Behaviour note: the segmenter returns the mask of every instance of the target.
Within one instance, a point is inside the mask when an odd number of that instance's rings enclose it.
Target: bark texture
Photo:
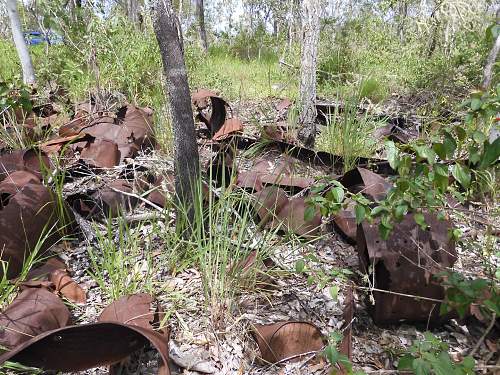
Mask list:
[[[127,17],[130,21],[136,25],[140,24],[139,23],[139,5],[138,0],[126,0],[126,11]]]
[[[204,1],[202,0],[195,0],[196,9],[200,39],[200,43],[202,48],[206,53],[208,50],[208,42],[205,24],[204,11]]]
[[[492,48],[487,58],[487,59],[483,74],[482,88],[485,90],[489,89],[491,85],[493,73],[493,68],[496,62],[498,55],[500,51],[500,35],[498,35]],[[496,12],[496,21],[497,25],[500,25],[500,5]]]
[[[500,51],[500,34],[496,39],[495,43],[489,53],[485,67],[484,71],[483,78],[482,86],[484,90],[488,90],[491,85],[493,73],[493,68],[498,56],[498,54]]]
[[[303,31],[302,38],[300,80],[300,110],[299,121],[301,125],[299,133],[299,138],[305,145],[310,147],[314,145],[316,133],[316,127],[315,122],[317,114],[316,105],[316,80],[317,60],[320,26],[321,0],[303,0],[301,8],[302,18],[302,29]]]
[[[33,66],[30,54],[27,46],[25,42],[23,34],[20,20],[17,6],[18,6],[17,0],[7,0],[6,3],[8,15],[10,20],[12,35],[21,64],[23,75],[23,80],[25,84],[34,84],[36,80]]]
[[[152,14],[153,24],[162,59],[172,117],[174,141],[174,153],[176,194],[183,209],[188,211],[188,220],[192,220],[194,204],[197,192],[197,183],[199,176],[199,157],[196,139],[194,122],[192,114],[191,99],[182,46],[181,32],[177,18],[173,10],[171,0],[158,0],[153,3]]]

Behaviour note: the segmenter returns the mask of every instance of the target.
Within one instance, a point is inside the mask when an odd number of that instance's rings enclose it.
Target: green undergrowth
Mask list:
[[[320,150],[326,151],[333,154],[342,156],[344,163],[344,173],[356,167],[357,160],[361,157],[373,157],[378,146],[378,142],[373,136],[374,131],[379,127],[385,125],[385,122],[373,118],[366,113],[362,114],[358,114],[359,99],[363,92],[363,87],[359,87],[361,95],[346,99],[343,110],[340,112],[337,106],[334,112],[327,115],[327,124],[318,137],[316,147]]]

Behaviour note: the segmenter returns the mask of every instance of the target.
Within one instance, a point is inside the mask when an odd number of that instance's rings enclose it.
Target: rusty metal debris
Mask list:
[[[152,111],[148,108],[140,108],[130,104],[124,106],[113,112],[98,111],[91,104],[83,105],[78,106],[74,119],[59,128],[59,137],[50,140],[41,145],[42,150],[52,153],[57,153],[64,149],[70,149],[84,161],[91,166],[101,168],[111,168],[123,162],[125,158],[135,157],[140,150],[154,147],[156,143],[154,135],[152,119]]]
[[[387,193],[392,187],[393,185],[381,176],[367,169],[358,167],[348,172],[337,180],[344,185],[351,193],[356,193],[361,192],[369,198],[375,201],[380,201],[384,199]]]
[[[196,116],[197,119],[206,125],[212,137],[220,130],[226,120],[227,110],[230,108],[227,102],[211,90],[204,89],[200,89],[192,94],[192,102],[197,111]],[[210,113],[207,112],[210,106]]]
[[[138,198],[134,197],[134,185],[126,180],[118,179],[111,182],[93,194],[92,197],[97,203],[98,207],[100,207],[104,217],[118,217],[124,210],[129,211],[133,209],[139,202]]]
[[[387,193],[393,185],[381,176],[366,169],[358,167],[346,173],[338,179],[351,193],[361,193],[371,200],[378,202],[384,199]],[[355,203],[350,200],[345,208],[332,217],[336,226],[348,242],[355,243],[357,235],[357,226],[355,214]]]
[[[352,244],[356,243],[357,230],[357,226],[355,212],[354,210],[355,204],[352,200],[349,200],[346,208],[339,211],[337,214],[333,215],[333,221],[336,227],[340,232],[340,234],[344,237],[346,241]]]
[[[56,269],[50,273],[49,277],[49,281],[54,285],[55,290],[67,299],[73,303],[82,304],[86,303],[86,294],[82,287],[75,282],[68,273],[66,269]]]
[[[454,242],[448,237],[448,232],[451,228],[451,223],[447,220],[439,221],[434,214],[426,213],[424,215],[428,228],[425,230],[415,223],[413,215],[406,215],[400,223],[395,224],[392,232],[387,240],[382,240],[379,233],[377,221],[373,224],[364,223],[358,227],[357,240],[357,249],[362,271],[369,274],[369,279],[374,281],[374,286],[373,296],[375,303],[371,308],[371,313],[376,324],[396,323],[402,320],[428,322],[433,325],[439,323],[443,318],[439,316],[440,305],[439,301],[444,298],[444,289],[433,276],[447,268],[451,268],[455,262],[457,258]]]
[[[47,172],[51,170],[51,164],[49,159],[44,152],[34,150],[33,148],[28,150],[17,150],[7,154],[0,155],[0,182],[7,177],[7,176],[16,171],[26,171],[35,175],[41,180],[43,170]]]
[[[228,103],[214,92],[206,89],[199,89],[192,94],[192,103],[196,111],[196,119],[205,124],[209,131],[211,139],[217,141],[223,140],[234,134],[243,131],[243,124],[240,119],[234,116],[228,117],[228,112],[230,113],[231,109]]]
[[[60,239],[57,224],[62,225],[57,217],[58,207],[50,191],[37,180],[36,176],[24,171],[18,171],[9,175],[5,180],[0,183],[0,194],[2,202],[0,206],[0,238],[1,260],[8,262],[7,277],[12,278],[17,276],[21,270],[24,261],[34,249],[38,249],[38,256],[42,256],[48,249]],[[0,276],[5,272],[0,268]]]
[[[156,317],[152,306],[155,299],[150,295],[146,293],[141,293],[139,294],[127,295],[113,302],[103,310],[99,318],[99,322],[118,322],[142,327],[148,329],[153,329],[152,323]]]
[[[247,171],[238,173],[236,184],[240,187],[259,191],[263,189],[264,185],[275,185],[285,187],[295,187],[301,190],[312,185],[315,179],[300,176],[297,172],[296,160],[284,155],[276,162],[263,157],[256,159],[252,168]]]
[[[0,312],[0,344],[8,349],[12,349],[27,341],[31,338],[50,330],[52,330],[66,326],[70,320],[70,314],[68,309],[59,297],[44,288],[28,288],[20,293],[8,307],[4,311]]]
[[[24,336],[24,340],[16,341],[15,345],[10,345],[11,350],[0,356],[0,365],[9,360],[28,366],[41,368],[47,371],[59,371],[68,372],[79,371],[103,365],[109,365],[122,361],[135,351],[143,347],[149,342],[158,350],[163,363],[160,367],[159,374],[166,375],[170,374],[168,367],[168,331],[163,334],[153,330],[147,321],[150,317],[149,312],[151,307],[152,297],[148,295],[126,296],[107,307],[97,323],[63,327],[68,323],[63,320],[56,323],[63,328],[44,326],[38,323],[34,326],[41,328],[29,336]],[[49,299],[67,309],[59,298],[53,294],[43,289],[28,289],[26,293],[41,293]],[[32,313],[33,303],[30,299],[29,312]],[[51,315],[51,311],[45,308],[45,314]],[[144,313],[146,317],[138,317],[137,313]]]
[[[268,225],[272,228],[279,228],[285,231],[290,231],[300,236],[313,236],[317,235],[321,227],[321,214],[317,208],[313,217],[306,220],[305,215],[307,204],[304,197],[297,197],[289,198],[284,190],[275,186],[269,186],[254,194],[255,199],[254,205],[260,220],[260,226]]]
[[[261,358],[266,362],[272,364],[289,359],[292,363],[298,361],[306,354],[310,355],[313,352],[318,352],[324,347],[323,338],[319,329],[313,324],[306,322],[291,321],[289,322],[281,322],[268,325],[255,325],[253,333],[261,353]]]
[[[341,329],[343,336],[342,340],[339,345],[338,349],[340,353],[344,355],[352,362],[353,347],[352,346],[352,325],[354,318],[355,306],[353,286],[348,287],[344,304],[343,317],[343,323]],[[340,374],[347,374],[349,373],[345,367],[341,363],[339,366],[341,369]]]
[[[41,368],[47,371],[57,371],[68,372],[81,371],[100,366],[109,365],[123,360],[137,350],[142,349],[149,341],[158,351],[163,362],[168,364],[168,341],[165,336],[155,331],[137,326],[114,322],[97,323],[71,326],[49,331],[32,338],[6,353],[0,356],[0,365],[7,361],[13,361],[27,366]],[[167,366],[162,366],[163,374],[170,374]]]

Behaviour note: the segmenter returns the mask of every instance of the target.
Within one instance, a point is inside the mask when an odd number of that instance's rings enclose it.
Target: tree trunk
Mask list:
[[[500,50],[500,35],[498,35],[494,44],[488,56],[483,75],[482,89],[487,90],[491,87],[492,77],[493,67],[496,61],[498,54]]]
[[[191,222],[194,216],[194,205],[197,197],[199,173],[199,158],[195,132],[187,74],[184,59],[182,44],[181,32],[177,18],[173,10],[171,0],[158,0],[153,3],[152,14],[153,24],[162,59],[172,116],[174,143],[174,162],[176,195],[181,209],[188,213],[187,220]],[[182,215],[178,215],[178,224],[186,225],[180,221]]]
[[[495,63],[497,59],[498,54],[500,51],[500,35],[498,35],[492,48],[488,56],[484,70],[483,74],[483,78],[482,85],[483,90],[487,90],[491,87],[493,68]],[[496,20],[497,25],[500,25],[500,7],[498,7],[496,13]]]
[[[408,9],[408,5],[405,1],[401,1],[398,6],[398,27],[397,25],[398,34],[400,41],[401,45],[405,43],[405,25]]]
[[[14,42],[18,53],[22,68],[23,76],[23,80],[25,84],[35,84],[35,75],[33,66],[30,54],[27,46],[25,42],[22,30],[17,6],[18,6],[17,0],[7,0],[7,10],[9,17],[11,25],[11,29]]]
[[[321,0],[303,0],[302,5],[302,41],[300,79],[300,109],[299,122],[303,128],[299,132],[299,138],[307,147],[313,147],[316,134],[316,127],[315,122],[317,114],[316,107],[316,80],[317,58],[320,28]]]
[[[139,7],[138,0],[126,0],[126,11],[127,17],[131,23],[132,22],[135,26],[139,24]]]
[[[196,10],[198,20],[198,24],[200,37],[200,42],[201,46],[206,53],[208,50],[208,42],[206,30],[205,26],[204,9],[204,5],[203,0],[195,0]]]

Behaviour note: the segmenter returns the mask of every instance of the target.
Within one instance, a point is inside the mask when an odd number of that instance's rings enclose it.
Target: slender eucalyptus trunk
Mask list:
[[[316,80],[317,60],[320,26],[321,0],[303,0],[302,5],[302,31],[303,29],[302,39],[300,79],[300,109],[299,122],[303,128],[299,132],[299,138],[305,145],[310,147],[314,145],[316,133],[316,128],[315,121],[317,116],[316,103]]]
[[[500,49],[500,35],[498,35],[492,48],[487,58],[486,63],[483,74],[482,88],[485,90],[489,89],[491,85],[493,73],[493,68],[498,56]],[[497,25],[500,25],[500,6],[498,6],[496,14],[496,20]]]
[[[204,8],[204,4],[203,0],[195,0],[196,10],[198,21],[198,25],[200,38],[200,42],[201,46],[206,53],[208,50],[208,42],[206,29],[205,25]]]
[[[489,89],[491,85],[493,73],[493,68],[500,50],[500,34],[496,39],[496,40],[488,56],[483,75],[482,87],[485,91]]]
[[[405,43],[405,24],[407,16],[408,9],[408,5],[405,1],[401,1],[398,6],[398,34],[400,41],[401,45]]]
[[[162,59],[172,117],[174,141],[174,161],[176,194],[181,209],[187,211],[189,221],[193,220],[195,199],[197,195],[197,184],[199,176],[199,157],[196,139],[187,74],[184,58],[180,26],[172,6],[171,0],[155,0],[152,5],[152,14],[153,24]],[[177,222],[182,225],[186,223]]]
[[[139,7],[138,0],[126,0],[126,10],[127,18],[128,18],[130,22],[137,26],[139,25]]]
[[[26,84],[35,84],[36,80],[33,66],[30,54],[27,46],[25,42],[23,34],[20,20],[17,6],[18,6],[17,0],[7,0],[6,2],[8,15],[10,20],[11,26],[12,35],[21,64],[23,75],[23,82]]]

